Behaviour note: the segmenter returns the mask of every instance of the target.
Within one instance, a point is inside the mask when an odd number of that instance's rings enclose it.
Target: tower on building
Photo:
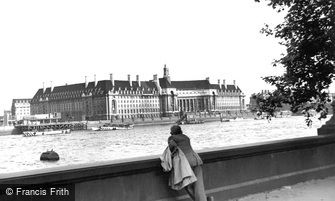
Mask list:
[[[167,79],[170,84],[171,82],[170,75],[169,74],[169,70],[166,66],[166,63],[164,66],[164,73],[163,78],[166,78]]]

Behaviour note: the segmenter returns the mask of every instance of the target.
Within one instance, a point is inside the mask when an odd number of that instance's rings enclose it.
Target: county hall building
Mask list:
[[[94,75],[94,82],[88,82],[86,77],[84,83],[73,84],[69,85],[44,87],[38,90],[30,102],[31,106],[31,114],[37,114],[60,113],[63,120],[73,120],[77,121],[84,120],[99,120],[145,118],[164,117],[174,115],[178,115],[180,111],[189,113],[208,112],[234,112],[244,110],[244,96],[242,92],[235,82],[231,85],[226,85],[225,81],[214,84],[209,83],[209,78],[203,80],[181,81],[171,81],[168,68],[165,65],[163,77],[159,78],[155,74],[152,80],[146,81],[140,81],[139,76],[136,76],[136,80],[132,80],[129,74],[127,80],[113,80],[113,74],[110,74],[110,79],[97,81]]]

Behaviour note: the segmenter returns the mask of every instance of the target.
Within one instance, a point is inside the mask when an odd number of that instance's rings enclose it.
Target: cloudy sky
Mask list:
[[[155,73],[162,77],[164,63],[169,67],[172,80],[181,80],[204,79],[209,76],[212,83],[217,83],[217,79],[225,79],[227,83],[232,83],[234,79],[247,96],[252,93],[271,88],[259,78],[263,76],[282,73],[282,69],[272,67],[271,63],[283,50],[274,39],[265,36],[258,33],[265,23],[275,24],[281,21],[282,17],[264,4],[256,3],[252,0],[227,1],[217,0],[172,0],[166,1],[158,0],[86,1],[59,0],[55,1],[36,0],[0,1],[0,65],[1,69],[0,88],[0,116],[5,109],[10,109],[12,98],[32,98],[44,81],[49,88],[51,80],[55,86],[83,82],[86,75],[92,81],[95,73],[98,80],[109,79],[109,74],[113,73],[115,79],[125,80],[130,73],[133,80],[138,73],[141,80],[150,80]]]

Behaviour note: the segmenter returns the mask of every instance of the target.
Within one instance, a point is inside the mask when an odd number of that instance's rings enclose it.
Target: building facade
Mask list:
[[[3,126],[13,126],[14,124],[14,122],[11,111],[9,110],[4,110],[3,122]]]
[[[160,111],[159,102],[158,80],[140,81],[138,75],[136,81],[130,81],[130,75],[128,75],[128,80],[114,80],[112,74],[110,74],[110,80],[106,80],[90,82],[89,83],[85,77],[85,83],[83,83],[53,87],[39,89],[31,101],[31,110],[32,114],[45,114],[58,112],[61,113],[62,119],[67,121],[74,120],[104,120],[126,118],[147,118],[153,116],[159,116]]]
[[[169,113],[177,111],[182,111],[191,113],[202,112],[222,112],[229,111],[234,112],[238,111],[245,110],[244,95],[238,86],[237,86],[235,80],[233,85],[226,85],[225,80],[221,83],[221,80],[218,80],[218,84],[211,84],[208,77],[204,80],[178,81],[171,81],[169,73],[168,68],[164,67],[164,76],[160,80],[160,85],[162,89],[162,105],[163,113]]]
[[[31,113],[36,114],[61,113],[62,120],[104,120],[142,118],[151,118],[175,115],[182,111],[192,113],[201,112],[239,111],[244,109],[244,96],[241,90],[236,85],[215,84],[210,84],[209,79],[204,80],[186,81],[171,81],[168,69],[165,65],[163,77],[158,79],[158,75],[153,75],[153,79],[148,81],[140,81],[138,74],[133,82],[129,74],[126,80],[113,80],[113,74],[110,74],[110,80],[97,81],[95,77],[93,82],[88,82],[86,77],[84,83],[45,88],[38,89],[31,102]]]
[[[12,101],[11,112],[13,119],[16,121],[22,120],[25,117],[30,115],[30,103],[31,99],[13,99]]]

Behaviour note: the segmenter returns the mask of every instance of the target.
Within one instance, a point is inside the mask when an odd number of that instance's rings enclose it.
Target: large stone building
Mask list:
[[[13,99],[12,101],[11,112],[13,119],[16,121],[22,120],[25,117],[30,115],[30,103],[31,99]]]
[[[147,118],[173,115],[178,114],[181,110],[187,112],[206,112],[237,111],[244,110],[244,96],[242,92],[236,85],[227,85],[224,83],[210,84],[209,79],[190,81],[171,81],[168,68],[164,67],[164,76],[159,79],[157,75],[153,75],[153,80],[145,81],[140,81],[138,74],[133,82],[129,74],[127,80],[114,80],[112,74],[110,74],[110,80],[97,81],[95,77],[93,82],[88,82],[86,78],[84,83],[45,88],[45,86],[37,91],[31,102],[31,114],[43,114],[60,112],[63,120],[103,120],[127,118]]]
[[[163,113],[169,113],[177,111],[192,112],[213,112],[236,111],[240,111],[245,109],[244,104],[244,95],[239,87],[237,86],[235,80],[233,85],[227,85],[224,79],[221,84],[221,80],[218,80],[218,84],[211,84],[208,77],[204,80],[178,81],[171,81],[169,73],[168,68],[164,67],[164,76],[160,80],[160,85],[162,89],[161,98]]]

